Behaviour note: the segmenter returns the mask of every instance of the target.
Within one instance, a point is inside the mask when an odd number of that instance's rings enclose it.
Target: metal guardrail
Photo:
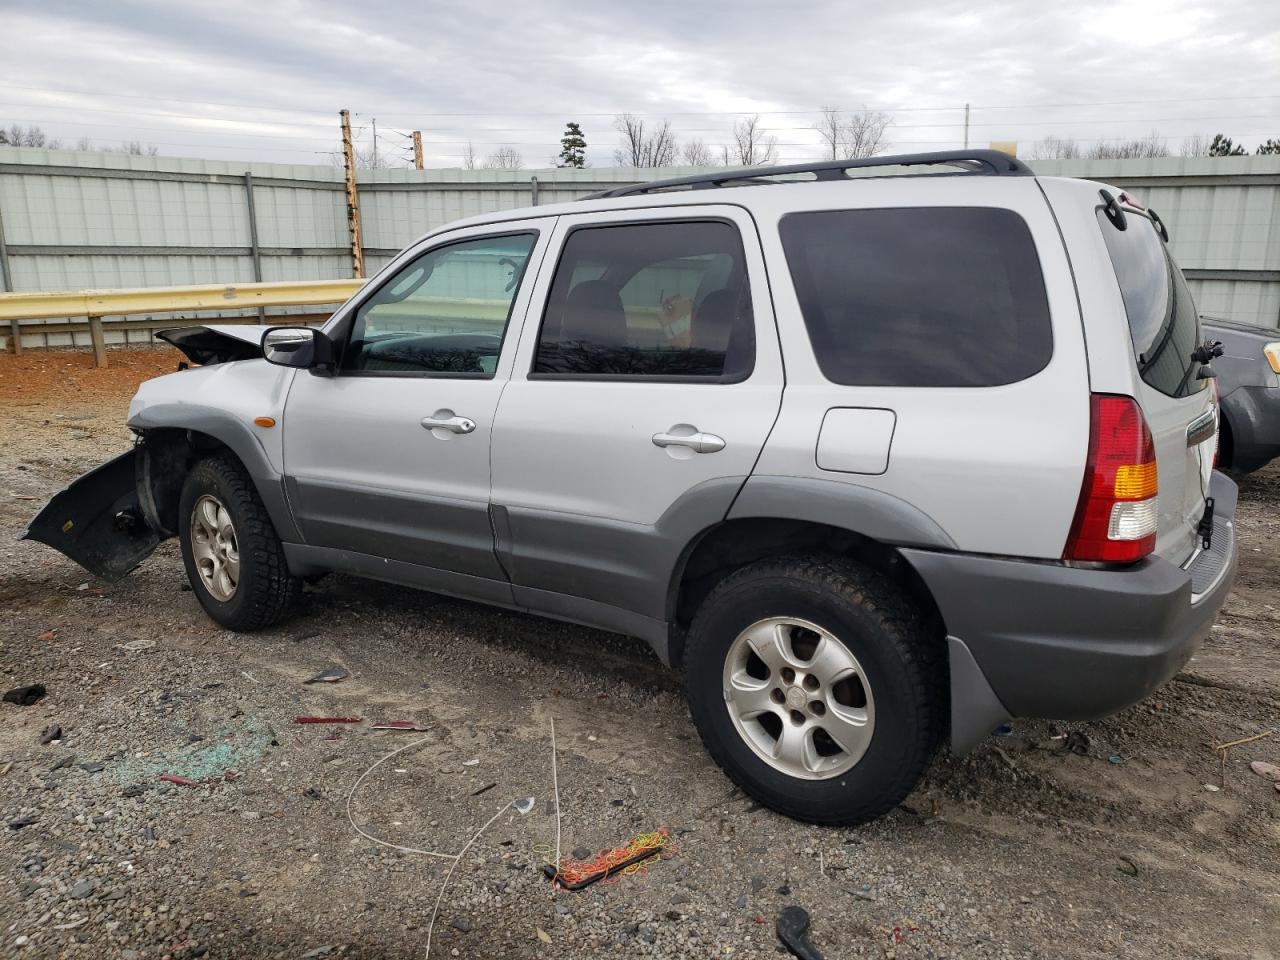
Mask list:
[[[344,302],[364,285],[365,280],[347,280],[265,282],[224,285],[217,284],[136,289],[0,293],[0,321],[8,320],[16,354],[21,352],[22,320],[49,319],[85,316],[97,366],[107,366],[106,348],[102,317],[108,316],[311,305]]]

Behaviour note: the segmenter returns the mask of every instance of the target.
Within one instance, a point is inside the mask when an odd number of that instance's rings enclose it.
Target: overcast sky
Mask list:
[[[397,163],[408,162],[406,132],[423,130],[429,167],[458,166],[468,140],[480,156],[504,145],[519,150],[527,167],[550,165],[566,119],[582,123],[592,166],[611,165],[617,140],[610,118],[622,112],[672,120],[680,138],[699,137],[714,147],[726,141],[737,114],[757,112],[778,142],[782,161],[821,155],[813,125],[823,104],[881,109],[894,117],[886,136],[895,152],[960,146],[965,102],[971,103],[971,144],[1016,140],[1022,152],[1047,134],[1092,141],[1160,132],[1176,153],[1187,135],[1223,132],[1249,147],[1280,134],[1280,3],[1275,0],[1145,0],[1084,3],[1013,0],[998,4],[953,0],[823,3],[560,0],[520,3],[256,0],[193,4],[172,0],[0,0],[0,123],[36,124],[68,143],[84,136],[105,147],[127,139],[154,143],[163,155],[325,164],[337,144],[337,110],[348,107],[366,149],[376,117],[381,148]]]

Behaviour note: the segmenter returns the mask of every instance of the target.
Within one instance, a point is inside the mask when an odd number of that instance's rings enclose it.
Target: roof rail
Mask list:
[[[596,193],[582,199],[615,198],[684,188],[704,189],[743,184],[776,182],[767,178],[812,172],[814,182],[853,179],[846,174],[846,170],[899,166],[952,166],[958,168],[948,175],[1033,176],[1034,172],[1023,162],[1002,152],[988,149],[974,149],[920,153],[764,167],[758,167],[701,174],[624,186]],[[912,173],[890,173],[883,176],[910,176]]]

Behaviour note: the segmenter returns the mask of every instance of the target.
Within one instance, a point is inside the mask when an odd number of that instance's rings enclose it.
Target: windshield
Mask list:
[[[1207,382],[1194,377],[1200,365],[1190,357],[1201,339],[1196,308],[1182,272],[1170,256],[1155,227],[1147,217],[1127,210],[1127,230],[1118,230],[1100,209],[1097,216],[1121,291],[1140,374],[1146,383],[1169,396],[1182,397],[1203,389]]]

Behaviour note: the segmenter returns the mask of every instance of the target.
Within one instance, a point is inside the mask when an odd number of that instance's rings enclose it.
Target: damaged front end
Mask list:
[[[139,481],[144,462],[142,446],[135,446],[132,450],[109,461],[80,477],[53,498],[31,522],[21,539],[38,541],[54,548],[99,577],[112,581],[120,579],[139,565],[161,542],[162,536],[146,518],[139,491],[143,487]]]

